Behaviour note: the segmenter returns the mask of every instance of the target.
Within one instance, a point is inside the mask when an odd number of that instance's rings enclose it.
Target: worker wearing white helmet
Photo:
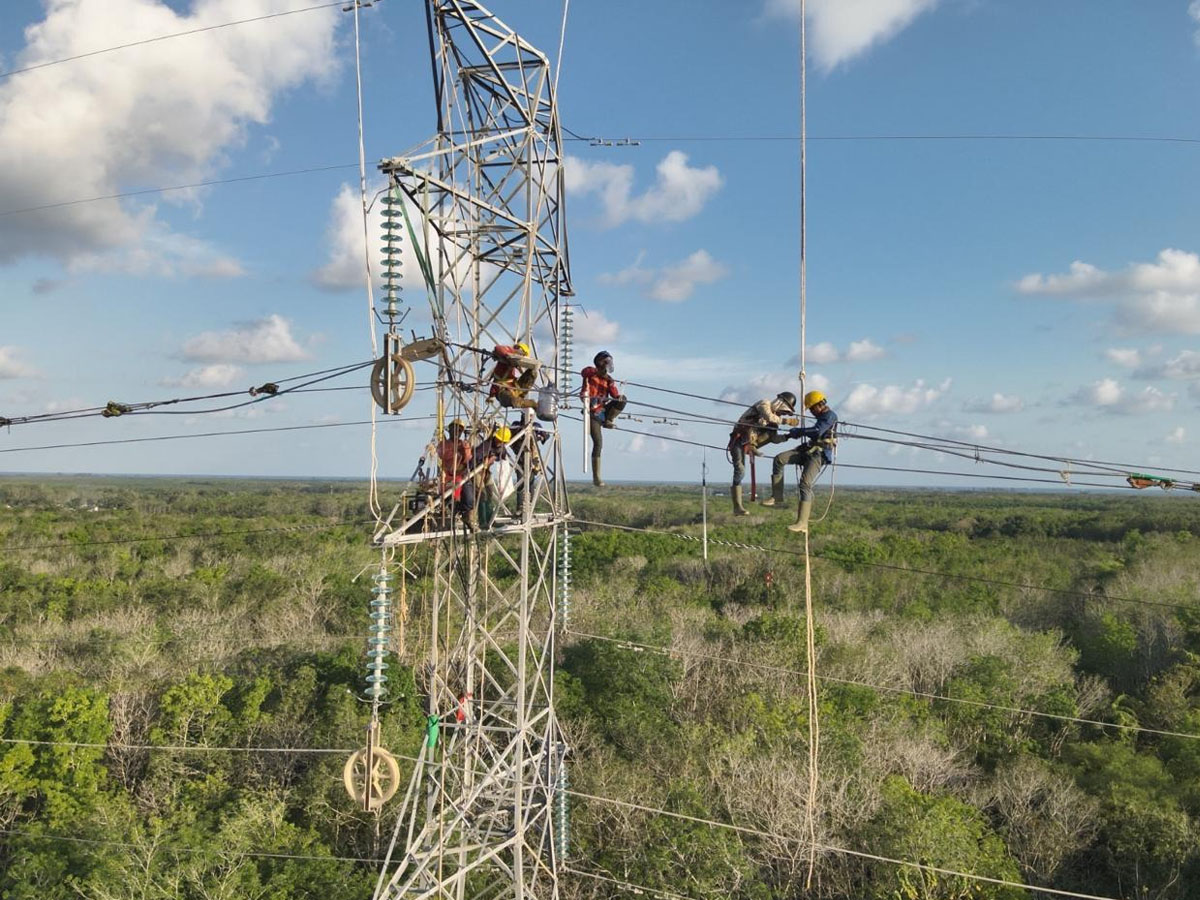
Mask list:
[[[769,443],[779,443],[788,440],[788,432],[779,427],[784,425],[793,426],[799,424],[794,414],[797,397],[793,393],[785,391],[778,394],[773,400],[763,399],[748,408],[738,420],[731,434],[726,448],[733,468],[731,494],[734,516],[749,515],[743,505],[741,485],[743,481],[746,457],[759,455],[757,449]]]
[[[781,507],[784,499],[784,468],[793,464],[802,466],[799,480],[800,504],[798,519],[789,529],[801,533],[807,532],[813,499],[813,486],[824,465],[832,463],[836,439],[837,416],[829,406],[823,393],[813,390],[804,395],[804,405],[817,419],[812,426],[791,429],[786,436],[792,439],[805,438],[805,442],[797,447],[779,454],[774,459],[772,475],[772,496],[764,500],[762,506]]]

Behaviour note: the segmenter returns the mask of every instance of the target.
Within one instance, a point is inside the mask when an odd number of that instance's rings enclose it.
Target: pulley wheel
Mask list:
[[[394,353],[389,356],[385,355],[376,360],[371,373],[371,389],[373,398],[379,407],[386,413],[396,413],[410,401],[415,388],[415,376],[411,363],[399,353]]]
[[[373,749],[373,763],[369,774],[366,767],[367,751],[365,748],[356,751],[351,755],[344,766],[343,779],[345,787],[350,796],[363,808],[373,810],[377,809],[394,796],[400,783],[400,770],[397,761],[388,751],[378,748]]]

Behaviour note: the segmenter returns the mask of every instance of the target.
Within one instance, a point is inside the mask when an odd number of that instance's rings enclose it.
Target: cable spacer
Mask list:
[[[261,394],[270,395],[274,395],[278,393],[279,387],[276,383],[268,382],[258,387],[251,387],[248,392],[250,396],[257,396]]]
[[[113,401],[109,401],[101,412],[101,416],[107,418],[119,416],[132,411],[130,406]]]

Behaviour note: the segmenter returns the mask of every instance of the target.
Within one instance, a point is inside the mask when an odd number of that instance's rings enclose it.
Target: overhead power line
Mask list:
[[[0,829],[0,834],[18,836],[40,841],[73,843],[87,845],[120,847],[132,850],[148,849],[141,845],[132,843],[97,839],[91,839],[59,834],[47,834],[16,829]],[[327,855],[322,856],[242,850],[226,850],[226,854],[252,858],[269,858],[312,861],[337,861],[367,863],[379,863],[385,861],[381,858],[350,857]],[[152,853],[188,854],[207,854],[212,852],[211,848],[176,847],[167,845],[157,844],[151,849]]]
[[[882,563],[855,560],[852,564],[858,566],[988,585],[1072,596],[1094,601],[1109,601],[1174,609],[1193,612],[1200,610],[1200,606],[1096,593],[1027,583],[1017,582]],[[572,524],[662,535],[696,543],[701,542],[702,538],[689,534],[575,518]],[[804,552],[782,547],[770,547],[718,539],[709,536],[707,543],[757,552],[804,557]],[[835,563],[844,562],[836,557],[818,553],[810,553],[812,557]]]
[[[1114,135],[1010,133],[871,133],[863,134],[806,135],[806,141],[855,143],[859,142],[1055,142],[1100,143],[1200,144],[1200,138],[1156,135]],[[622,137],[585,136],[564,128],[568,135],[565,140],[575,142],[587,142],[595,146],[633,147],[642,142],[767,142],[800,143],[800,134],[700,134],[648,135],[634,133],[614,132]]]
[[[355,164],[335,164],[225,178],[178,185],[140,189],[87,198],[81,198],[49,203],[35,206],[0,211],[0,217],[12,216],[22,214],[68,207],[77,205],[138,196],[163,193],[277,178],[355,168]]]
[[[286,432],[370,425],[370,420],[273,427],[170,435],[80,442],[73,442],[12,448],[0,448],[0,453],[28,452],[33,451],[156,442],[254,434]],[[436,418],[433,414],[424,416],[388,417],[383,422],[397,423]]]
[[[326,3],[215,24],[143,39],[31,65],[16,69],[0,72],[1,79],[32,71],[134,47],[176,38],[208,32],[240,25],[280,18],[286,16],[340,6],[343,0],[336,2]]]
[[[196,415],[228,411],[255,404],[304,389],[316,384],[358,371],[374,364],[374,360],[363,361],[267,382],[259,387],[252,387],[247,391],[228,391],[162,400],[125,403],[111,402],[103,406],[12,417],[0,417],[0,426],[7,427],[17,425],[66,420],[95,416],[112,417],[147,414],[175,414]],[[241,396],[248,394],[252,398],[242,402],[198,410],[166,411],[161,407]],[[279,386],[294,381],[302,382],[292,387],[283,389]]]
[[[182,745],[127,744],[67,741],[56,741],[10,738],[0,738],[0,743],[16,745],[47,746],[57,746],[84,749],[157,751],[177,753],[195,752],[200,753],[225,752],[296,754],[347,754],[355,752],[355,748],[320,748],[284,747]]]
[[[1026,716],[1097,727],[1118,729],[1132,733],[1143,733],[1158,736],[1200,740],[1200,734],[1156,729],[1135,725],[1108,722],[962,698],[901,687],[879,685],[864,681],[819,674],[817,679],[831,683],[862,687],[882,692],[904,695]],[[674,657],[692,657],[742,667],[807,678],[806,672],[783,667],[688,650],[680,650],[569,629],[565,632],[587,639],[600,641]]]

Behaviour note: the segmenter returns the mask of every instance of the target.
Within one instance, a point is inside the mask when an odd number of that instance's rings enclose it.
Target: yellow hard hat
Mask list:
[[[814,406],[822,402],[826,401],[826,397],[822,392],[814,390],[805,394],[803,402],[805,408],[810,409]]]
[[[493,433],[493,437],[501,442],[506,444],[511,440],[512,436],[511,430],[506,424],[501,424],[496,426]]]
[[[523,342],[519,342],[517,345],[518,348],[524,356],[531,356],[531,348],[527,344]]]
[[[446,430],[450,431],[454,429],[465,430],[467,425],[459,418],[456,418],[447,424]]]

